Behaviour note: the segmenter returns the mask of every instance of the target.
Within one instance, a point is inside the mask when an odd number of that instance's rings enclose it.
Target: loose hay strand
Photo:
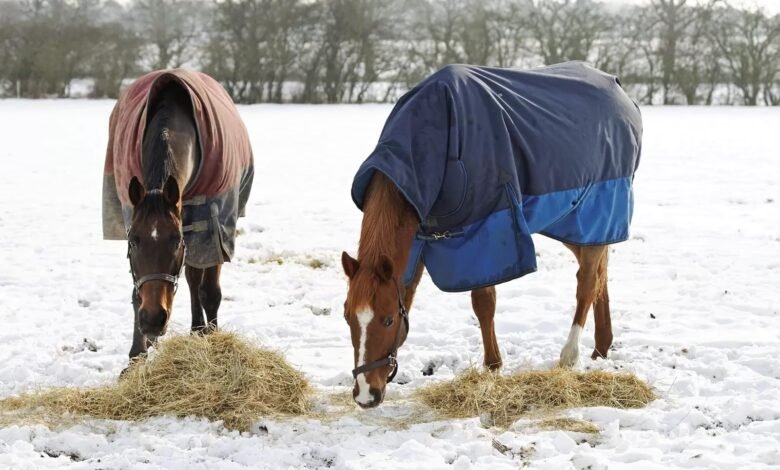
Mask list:
[[[37,409],[39,413],[52,417],[67,413],[105,419],[133,421],[163,415],[204,417],[213,420],[222,420],[227,428],[246,431],[253,421],[264,416],[305,415],[311,412],[311,387],[301,372],[289,365],[280,353],[258,348],[232,332],[217,332],[204,336],[176,336],[161,342],[153,358],[133,364],[119,382],[91,389],[59,388],[0,400],[0,412],[15,412]]]
[[[627,373],[614,374],[603,371],[578,372],[561,368],[525,371],[509,375],[469,368],[450,381],[430,385],[417,391],[417,395],[422,402],[447,417],[460,418],[489,415],[493,423],[500,426],[507,426],[524,415],[546,413],[567,408],[602,406],[621,408],[637,408],[645,406],[657,397],[648,384],[635,376]]]

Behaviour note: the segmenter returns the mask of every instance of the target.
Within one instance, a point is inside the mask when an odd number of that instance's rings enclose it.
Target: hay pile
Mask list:
[[[61,388],[0,400],[0,411],[17,413],[27,410],[55,419],[65,413],[102,419],[135,420],[164,415],[205,417],[211,420],[222,420],[228,429],[247,430],[253,421],[262,416],[301,415],[309,413],[311,405],[309,398],[310,386],[302,374],[288,364],[279,353],[258,348],[234,333],[217,332],[206,336],[175,336],[161,342],[152,358],[132,365],[117,383],[90,389]]]
[[[640,408],[655,400],[655,395],[648,384],[633,375],[625,373],[617,374],[601,371],[579,372],[561,368],[527,371],[506,375],[469,368],[451,381],[429,385],[416,392],[422,402],[447,417],[462,418],[479,416],[484,418],[489,416],[489,423],[506,427],[524,415],[540,415],[568,408],[602,406],[621,408]]]

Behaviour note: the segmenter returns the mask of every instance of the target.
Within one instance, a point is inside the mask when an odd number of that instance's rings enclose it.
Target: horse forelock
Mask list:
[[[158,234],[161,233],[160,228],[165,227],[165,224],[159,224],[158,222],[166,219],[172,222],[176,226],[181,225],[181,218],[177,208],[167,201],[160,190],[154,190],[147,192],[144,198],[133,210],[133,220],[132,224],[135,229],[150,233],[152,230],[156,230]]]

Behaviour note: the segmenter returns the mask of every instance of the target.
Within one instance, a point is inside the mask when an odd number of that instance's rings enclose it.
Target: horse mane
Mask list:
[[[411,248],[411,243],[418,224],[416,213],[400,192],[393,182],[378,170],[374,175],[367,189],[363,208],[364,214],[358,250],[358,261],[365,266],[377,266],[381,255],[389,256],[394,262],[396,270],[402,270],[405,266],[405,258]]]
[[[171,138],[171,128],[181,124],[181,110],[185,111],[197,135],[192,114],[192,103],[189,94],[179,82],[171,81],[159,88],[150,98],[147,110],[147,124],[143,135],[142,152],[143,184],[149,190],[161,188],[169,176],[179,176],[179,163],[175,157],[172,147]]]

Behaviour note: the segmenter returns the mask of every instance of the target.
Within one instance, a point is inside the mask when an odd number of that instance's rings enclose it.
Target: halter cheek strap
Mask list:
[[[396,375],[398,370],[397,353],[401,341],[403,337],[401,334],[401,326],[399,326],[396,335],[393,346],[390,352],[386,357],[360,366],[352,370],[352,376],[356,379],[359,374],[375,369],[388,366],[393,368],[387,379],[388,383],[392,381]],[[404,336],[409,334],[409,324],[408,313],[404,305],[403,296],[398,282],[396,282],[396,286],[398,294],[398,302],[399,312],[405,332]]]

